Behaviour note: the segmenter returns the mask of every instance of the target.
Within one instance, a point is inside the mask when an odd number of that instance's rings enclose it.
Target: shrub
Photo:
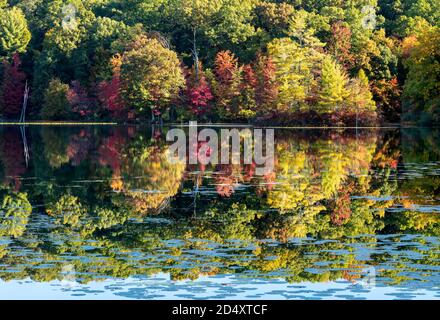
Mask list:
[[[48,87],[45,92],[44,99],[44,105],[41,111],[41,118],[45,120],[67,120],[71,115],[71,109],[68,100],[67,95],[69,90],[69,86],[63,83],[58,79],[56,78],[51,80]]]

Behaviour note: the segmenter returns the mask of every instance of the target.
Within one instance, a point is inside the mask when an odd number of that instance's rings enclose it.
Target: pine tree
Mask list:
[[[348,102],[347,104],[350,112],[371,112],[376,110],[376,104],[373,99],[373,95],[370,90],[369,80],[365,73],[363,69],[361,69],[358,74],[356,78],[351,80],[348,86],[349,96],[347,100]]]
[[[242,67],[239,66],[237,58],[229,51],[220,51],[215,58],[215,65],[214,72],[215,76],[214,91],[219,112],[221,117],[232,117],[237,114],[237,103],[236,99],[240,96],[240,84],[242,80]]]
[[[304,48],[289,38],[274,39],[268,46],[268,54],[275,67],[276,80],[278,87],[278,94],[276,106],[279,111],[293,111],[298,110],[304,104],[310,93],[314,80],[313,70],[316,62],[320,59],[320,55],[313,48]]]
[[[341,107],[342,104],[348,95],[346,87],[347,83],[347,76],[339,65],[330,57],[325,57],[322,63],[321,77],[318,92],[318,111],[324,113],[329,113],[334,111]]]
[[[25,52],[28,44],[31,38],[31,34],[28,28],[27,22],[22,10],[16,7],[9,9],[0,9],[0,55],[10,57],[17,52],[20,53]]]

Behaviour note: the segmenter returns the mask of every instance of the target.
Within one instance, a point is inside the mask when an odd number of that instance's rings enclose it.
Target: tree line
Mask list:
[[[67,0],[1,0],[0,5],[0,54],[3,61],[0,72],[0,118],[16,120],[21,114],[26,84],[30,89],[30,104],[26,118],[38,120],[111,120],[122,121],[151,120],[184,121],[196,119],[200,121],[234,121],[275,123],[374,124],[379,122],[416,121],[435,124],[440,118],[440,47],[440,4],[438,0],[348,0],[288,0],[284,1],[250,0]]]

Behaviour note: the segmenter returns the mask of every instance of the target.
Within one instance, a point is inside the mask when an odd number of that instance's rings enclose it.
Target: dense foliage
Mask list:
[[[27,118],[49,120],[143,120],[148,119],[226,121],[350,124],[356,121],[367,124],[381,120],[391,122],[399,121],[403,108],[404,120],[434,122],[439,120],[440,48],[440,2],[436,0],[363,0],[359,1],[325,0],[314,1],[224,0],[7,0],[0,3],[0,55],[4,65],[0,73],[1,85],[0,116],[5,119],[17,120],[25,81],[31,85],[31,98]],[[48,95],[57,85],[60,90],[67,85],[65,107],[48,100]]]

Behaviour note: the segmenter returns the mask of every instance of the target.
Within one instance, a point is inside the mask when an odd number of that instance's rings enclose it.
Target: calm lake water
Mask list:
[[[108,126],[97,127],[0,127],[0,298],[49,299],[298,299],[440,299],[440,131],[418,128],[353,130],[275,129],[275,169],[263,176],[255,175],[255,165],[198,165],[172,164],[167,161],[166,128]]]

